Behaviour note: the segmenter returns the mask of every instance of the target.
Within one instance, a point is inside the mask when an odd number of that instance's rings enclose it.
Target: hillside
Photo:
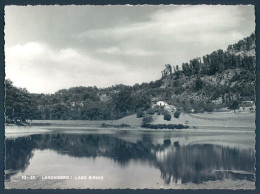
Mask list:
[[[169,64],[165,65],[161,79],[148,83],[136,84],[132,86],[118,85],[107,88],[87,87],[83,86],[60,90],[53,94],[31,94],[26,89],[16,88],[10,80],[6,80],[6,112],[7,120],[12,120],[19,118],[24,121],[28,119],[61,119],[66,120],[70,119],[77,120],[110,120],[119,119],[132,114],[149,112],[156,102],[160,101],[164,101],[183,112],[209,112],[223,108],[228,107],[235,110],[243,101],[251,101],[255,102],[255,67],[256,63],[255,50],[255,35],[253,34],[237,43],[228,46],[227,50],[218,50],[202,57],[193,59],[181,65],[172,66]]]
[[[230,103],[235,100],[239,102],[246,101],[255,101],[255,63],[256,65],[254,34],[233,45],[230,45],[226,51],[221,50],[215,51],[208,55],[204,56],[202,60],[199,58],[192,59],[189,63],[182,63],[182,70],[178,70],[178,66],[173,72],[166,67],[165,71],[169,72],[161,78],[162,83],[161,88],[166,89],[168,93],[164,96],[159,96],[170,104],[186,109],[188,111],[193,108],[197,112],[203,112],[205,108],[205,103],[214,108],[221,108],[229,106]]]

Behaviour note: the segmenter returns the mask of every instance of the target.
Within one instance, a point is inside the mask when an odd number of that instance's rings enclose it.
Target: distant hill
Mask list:
[[[255,72],[256,59],[255,54],[255,35],[253,34],[235,44],[229,45],[226,51],[220,50],[215,51],[208,55],[198,58],[193,59],[188,63],[183,63],[181,69],[174,67],[172,72],[168,73],[161,78],[162,82],[161,88],[164,88],[168,90],[168,95],[164,99],[170,104],[182,107],[187,111],[192,108],[199,112],[203,112],[202,108],[207,104],[215,108],[227,107],[232,101],[236,100],[240,102],[245,101],[255,101],[255,81],[256,77]]]
[[[197,112],[211,111],[230,106],[235,100],[238,104],[244,101],[251,101],[255,102],[255,81],[256,77],[255,72],[256,59],[255,54],[255,33],[236,43],[228,46],[227,50],[218,50],[211,53],[200,58],[196,58],[182,64],[173,67],[169,64],[165,65],[165,69],[163,69],[161,79],[149,83],[135,84],[134,86],[118,85],[100,89],[96,87],[75,87],[68,89],[63,89],[58,91],[54,94],[30,94],[26,89],[16,88],[9,79],[6,82],[6,115],[8,119],[20,118],[21,120],[32,119],[85,119],[90,120],[113,119],[118,119],[128,115],[148,110],[158,101],[164,101],[175,107],[180,111],[188,112],[192,111]]]

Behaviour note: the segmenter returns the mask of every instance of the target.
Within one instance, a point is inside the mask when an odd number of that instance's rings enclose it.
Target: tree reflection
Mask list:
[[[23,171],[28,167],[30,159],[33,155],[33,150],[38,149],[42,150],[47,149],[53,150],[60,154],[65,154],[74,157],[94,157],[102,156],[111,158],[118,163],[123,166],[127,165],[130,160],[149,161],[149,163],[161,171],[161,176],[166,183],[181,181],[183,183],[191,182],[198,183],[209,180],[218,180],[226,178],[254,180],[254,167],[255,159],[253,150],[243,150],[216,145],[206,144],[201,144],[181,146],[177,141],[172,143],[170,140],[165,139],[163,144],[153,144],[150,136],[143,136],[142,140],[134,143],[126,141],[110,135],[96,135],[90,134],[86,135],[70,134],[44,134],[40,135],[34,135],[18,138],[14,140],[6,140],[6,168],[7,172],[6,177],[7,181],[16,171]],[[237,170],[249,172],[251,174],[245,174],[237,173]]]
[[[218,180],[226,178],[254,180],[254,153],[247,150],[242,150],[214,145],[205,144],[203,145],[194,145],[182,146],[178,149],[172,147],[168,151],[166,155],[160,156],[161,158],[156,161],[156,166],[158,166],[161,171],[161,175],[164,180],[168,183],[172,180],[176,183],[179,179],[183,183],[191,182],[196,183],[200,183],[204,181],[211,180]],[[239,170],[239,171],[243,171],[252,172],[249,174],[245,174],[241,177],[241,173],[234,173]]]

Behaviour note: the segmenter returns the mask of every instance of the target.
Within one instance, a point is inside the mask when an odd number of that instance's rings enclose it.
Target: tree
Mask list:
[[[179,118],[179,117],[181,113],[179,111],[175,111],[177,112],[174,112],[174,116],[175,118]]]
[[[144,93],[136,93],[131,95],[131,101],[132,105],[131,109],[135,109],[133,110],[137,111],[141,109],[144,109],[145,110],[151,107],[151,100],[150,96]]]
[[[171,76],[172,76],[172,68],[170,64],[166,64],[165,67],[165,72]]]
[[[164,115],[163,113],[164,117],[164,120],[170,121],[171,120],[171,116],[169,112],[168,111],[164,111]]]
[[[204,105],[204,110],[210,113],[210,112],[214,111],[214,104],[209,102]]]
[[[209,73],[210,75],[214,75],[218,72],[219,68],[219,63],[220,65],[219,60],[218,51],[215,51],[211,53],[210,56],[210,64],[209,68],[210,66]]]
[[[234,110],[234,114],[235,112],[235,110],[239,109],[239,101],[235,100],[234,100],[230,102],[228,107],[230,110]]]
[[[187,76],[191,75],[191,69],[188,63],[183,63],[182,66],[183,73]]]
[[[22,88],[18,88],[14,86],[11,80],[7,80],[5,81],[6,95],[6,99],[5,103],[6,115],[7,117],[15,122],[17,118],[21,119],[24,123],[27,119],[32,119],[35,114],[37,110],[37,107],[35,102],[33,101],[32,96],[26,89]]]
[[[140,109],[137,113],[137,118],[145,117],[144,116],[144,112],[141,110]]]
[[[190,65],[192,69],[193,74],[198,74],[200,70],[201,67],[200,60],[199,58],[194,58],[196,59],[190,60]]]
[[[52,106],[51,113],[51,119],[59,119],[57,120],[61,119],[66,120],[68,119],[68,108],[63,104],[56,104]]]
[[[197,76],[195,83],[195,87],[194,87],[196,91],[197,91],[203,88],[204,84],[202,80],[198,77]]]
[[[180,66],[176,65],[176,71],[175,72],[177,80],[180,76],[180,72],[179,67]]]
[[[142,125],[146,125],[152,122],[153,121],[153,117],[149,115],[147,115],[143,118],[142,123]]]
[[[209,55],[205,55],[207,56],[203,56],[203,61],[201,69],[202,74],[207,75],[209,74],[210,68],[210,61],[211,63]]]
[[[155,109],[153,108],[149,108],[146,112],[147,114],[152,115],[155,113]]]
[[[125,88],[120,89],[120,91],[113,96],[112,99],[112,103],[114,104],[115,108],[115,109],[118,113],[122,113],[124,114],[128,111],[130,111],[133,107],[133,99],[131,95],[131,88],[127,87],[123,87]]]
[[[180,71],[179,70],[179,66],[177,64],[176,66],[176,72]]]

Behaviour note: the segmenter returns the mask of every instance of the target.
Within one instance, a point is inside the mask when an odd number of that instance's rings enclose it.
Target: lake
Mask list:
[[[255,183],[255,138],[254,128],[243,128],[236,130],[228,130],[224,128],[212,130],[208,129],[179,131],[164,131],[120,129],[92,129],[81,127],[66,126],[51,127],[6,127],[6,176],[5,185],[6,189],[17,188],[40,188],[44,189],[59,188],[63,189],[70,188],[98,188],[102,189],[115,188],[143,188],[201,189],[205,188],[214,189],[222,188],[235,189],[255,189]]]

